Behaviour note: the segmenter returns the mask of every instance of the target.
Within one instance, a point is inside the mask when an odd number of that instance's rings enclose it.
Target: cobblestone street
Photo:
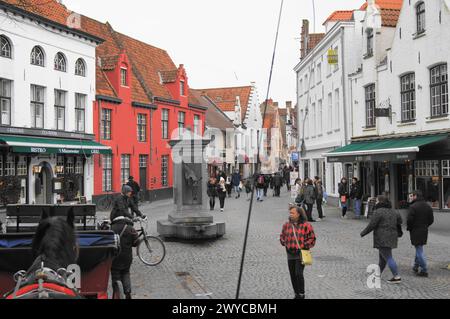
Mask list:
[[[400,241],[399,248],[393,252],[398,263],[403,280],[402,284],[394,286],[387,285],[386,280],[392,278],[388,269],[383,275],[382,289],[372,290],[367,288],[367,266],[378,262],[377,252],[372,247],[372,234],[361,240],[359,234],[368,221],[340,220],[338,208],[327,208],[325,221],[314,224],[318,238],[317,245],[314,250],[315,264],[306,270],[307,298],[336,298],[341,299],[370,298],[390,299],[403,298],[450,298],[450,271],[443,268],[450,262],[450,230],[440,230],[440,224],[433,228],[426,251],[429,260],[430,272],[430,279],[417,278],[412,274],[411,264],[414,253],[407,233]],[[248,205],[245,197],[238,200],[227,199],[225,214],[215,211],[215,218],[226,221],[227,235],[220,240],[203,243],[190,243],[166,242],[167,256],[160,266],[152,268],[146,267],[136,258],[132,269],[132,278],[135,295],[140,298],[162,299],[171,298],[209,298],[218,299],[235,297]],[[262,203],[256,203],[253,213],[241,293],[241,298],[274,299],[292,298],[292,292],[284,249],[280,245],[278,240],[281,227],[287,216],[287,206],[291,198],[285,191],[281,198],[268,198]],[[171,202],[165,201],[143,206],[143,210],[151,219],[151,232],[156,234],[156,220],[167,218]]]

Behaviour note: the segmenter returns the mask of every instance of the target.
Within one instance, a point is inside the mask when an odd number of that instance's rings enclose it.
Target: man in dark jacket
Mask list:
[[[235,191],[237,195],[236,194],[236,199],[240,198],[241,188],[240,190],[241,180],[241,176],[239,170],[237,170],[233,173],[231,181]]]
[[[290,176],[291,170],[289,166],[287,164],[283,170],[283,176],[285,183],[286,183],[288,192],[292,191],[291,190],[291,185]]]
[[[407,222],[407,229],[410,233],[412,245],[415,247],[416,251],[415,261],[413,270],[419,277],[428,277],[428,271],[426,258],[424,254],[424,247],[427,243],[428,237],[428,229],[434,222],[433,208],[425,202],[422,191],[418,190],[410,194],[410,204]]]
[[[363,193],[362,188],[361,182],[357,179],[359,178],[353,177],[352,182],[350,193],[350,197],[353,201],[355,217],[356,219],[360,219],[361,217],[361,210]]]
[[[133,200],[135,205],[138,206],[139,200],[138,195],[139,197],[140,188],[139,184],[135,181],[133,176],[130,176],[127,185],[131,187],[132,191],[132,195],[131,199]]]
[[[121,252],[113,261],[111,269],[111,276],[112,280],[114,297],[118,298],[119,290],[119,282],[122,283],[124,293],[127,299],[131,299],[131,287],[130,270],[133,258],[132,253],[132,248],[135,244],[139,236],[133,226],[134,213],[140,217],[146,219],[146,216],[141,213],[136,206],[131,198],[133,192],[130,186],[124,185],[122,192],[122,195],[114,200],[113,209],[110,217],[112,224],[112,230],[120,236]],[[131,207],[132,213],[128,212]]]
[[[273,179],[274,189],[275,195],[276,197],[280,197],[280,192],[283,182],[281,175],[278,173],[276,173]]]

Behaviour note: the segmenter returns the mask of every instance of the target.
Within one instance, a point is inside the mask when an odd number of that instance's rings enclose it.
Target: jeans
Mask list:
[[[416,246],[416,252],[414,268],[418,270],[420,266],[422,272],[426,273],[428,272],[426,258],[424,254],[424,246]]]
[[[234,186],[234,191],[235,189],[236,194],[240,196],[240,194],[241,190],[240,190],[239,186]]]
[[[343,217],[345,217],[348,209],[348,202],[344,203],[341,202],[342,214]]]
[[[296,295],[305,294],[305,287],[304,272],[305,266],[301,263],[300,259],[296,259],[298,260],[288,260],[288,265],[292,284],[294,291]]]
[[[390,248],[379,248],[379,265],[381,273],[382,274],[386,267],[386,265],[388,265],[394,277],[398,277],[398,268],[396,263],[392,255],[392,249]]]
[[[361,216],[361,212],[362,200],[358,199],[354,199],[354,212],[356,217],[360,217]]]
[[[312,204],[308,204],[306,203],[307,208],[306,212],[308,220],[308,221],[312,221],[313,220],[312,216],[313,208],[314,205]]]
[[[264,190],[265,189],[259,188],[256,189],[257,199],[259,200],[263,200]]]
[[[130,273],[130,269],[111,269],[111,276],[113,288],[114,291],[117,291],[118,288],[116,282],[120,281],[121,282],[122,282],[124,293],[126,295],[130,295],[131,293],[131,284]]]
[[[322,207],[323,199],[318,199],[316,200],[318,215],[319,213],[319,218],[322,219],[323,219],[323,211]]]

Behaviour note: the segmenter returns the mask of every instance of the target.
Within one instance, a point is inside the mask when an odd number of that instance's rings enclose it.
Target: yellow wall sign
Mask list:
[[[338,54],[337,50],[331,49],[329,49],[328,52],[328,62],[330,65],[334,65],[338,64]]]

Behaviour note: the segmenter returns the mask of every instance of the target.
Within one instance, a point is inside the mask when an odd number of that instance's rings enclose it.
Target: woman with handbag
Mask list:
[[[283,225],[282,232],[280,236],[281,245],[286,248],[289,270],[295,295],[295,299],[305,299],[305,287],[304,272],[305,266],[312,265],[312,258],[309,250],[315,246],[316,242],[316,237],[312,225],[307,222],[307,217],[304,209],[296,206],[290,206],[290,217],[288,222]]]
[[[379,249],[379,257],[380,275],[382,274],[386,267],[388,265],[394,277],[387,282],[389,283],[396,284],[401,283],[401,278],[399,275],[397,265],[392,255],[392,250],[398,247],[398,238],[403,237],[402,224],[402,218],[400,214],[392,209],[392,206],[389,200],[386,196],[378,196],[374,214],[371,218],[370,222],[366,229],[361,234],[361,238],[374,231],[374,248]]]

